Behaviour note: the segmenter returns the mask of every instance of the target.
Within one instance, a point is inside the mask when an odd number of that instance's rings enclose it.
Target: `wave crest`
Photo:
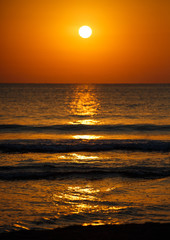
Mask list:
[[[155,151],[166,152],[170,152],[170,141],[154,140],[143,140],[139,139],[131,140],[103,140],[105,139],[99,140],[85,140],[71,139],[58,141],[45,139],[41,140],[40,138],[36,140],[8,140],[0,141],[0,151],[7,153],[26,153],[31,152],[48,153],[71,152],[75,152],[86,151],[90,152],[99,151],[122,150],[131,151],[141,151],[146,152]]]
[[[131,124],[123,125],[125,124],[105,125],[93,125],[75,124],[55,125],[46,126],[42,126],[36,125],[38,126],[27,125],[7,124],[2,124],[4,125],[0,125],[0,130],[1,132],[14,131],[22,131],[27,132],[31,131],[35,132],[50,131],[48,132],[55,131],[70,131],[68,132],[75,131],[82,131],[86,130],[97,131],[101,132],[104,131],[122,132],[131,131],[157,131],[170,131],[170,125],[166,125],[146,124]]]
[[[120,176],[130,178],[144,178],[148,179],[170,177],[170,168],[164,167],[150,167],[130,166],[113,168],[93,167],[88,166],[84,167],[80,166],[57,166],[49,164],[36,164],[38,165],[22,166],[6,166],[0,167],[0,180],[33,180],[48,179],[83,178],[88,178],[92,179],[101,178],[110,178]]]

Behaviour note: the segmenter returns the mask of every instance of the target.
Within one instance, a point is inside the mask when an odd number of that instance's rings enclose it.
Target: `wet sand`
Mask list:
[[[112,240],[110,239],[119,240],[143,240],[162,239],[160,240],[166,239],[170,239],[170,223],[165,224],[153,223],[147,223],[145,224],[137,224],[115,225],[93,226],[85,226],[87,227],[79,226],[75,226],[63,228],[58,228],[54,230],[28,230],[30,231],[25,230],[0,234],[0,239],[3,240],[16,240],[14,239],[21,240],[39,240],[37,239],[46,240],[54,240],[58,239],[65,240],[65,239],[72,240]]]

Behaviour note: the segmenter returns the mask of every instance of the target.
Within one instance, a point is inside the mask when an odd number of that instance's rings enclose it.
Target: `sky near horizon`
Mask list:
[[[170,1],[166,0],[145,0],[141,1],[131,0],[106,0],[102,1],[92,0],[81,1],[75,0],[72,1],[66,0],[59,1],[55,0],[0,0],[0,45],[1,49],[0,60],[0,83],[105,83],[170,83]],[[78,31],[82,25],[87,25],[91,27],[93,32],[92,36],[88,39],[84,39],[79,36]]]

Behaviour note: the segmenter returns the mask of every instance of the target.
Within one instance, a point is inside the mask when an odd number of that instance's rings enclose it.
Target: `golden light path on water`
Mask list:
[[[91,156],[82,154],[75,153],[71,153],[69,154],[66,155],[66,154],[58,156],[59,159],[65,159],[69,160],[73,159],[74,162],[77,163],[89,162],[90,161],[99,159],[99,158],[98,156],[90,155]]]
[[[75,90],[73,95],[73,99],[70,105],[71,113],[72,114],[78,117],[78,119],[73,121],[69,122],[69,124],[76,125],[80,124],[83,125],[96,125],[100,122],[93,118],[97,113],[97,111],[100,107],[100,103],[97,99],[96,92],[95,94],[94,88],[92,85],[88,85],[84,86],[79,85]],[[79,134],[71,136],[73,139],[88,140],[92,140],[99,139],[103,136],[100,136],[92,134]],[[83,120],[82,118],[83,116]]]
[[[95,125],[99,123],[99,121],[92,119],[82,119],[84,120],[78,119],[80,120],[77,120],[73,122],[69,122],[69,124],[73,124],[78,125],[76,124],[89,125]]]
[[[80,185],[78,186],[70,186],[65,193],[61,193],[59,196],[54,194],[53,196],[55,203],[60,199],[70,206],[67,210],[73,214],[88,213],[93,213],[102,211],[106,213],[111,212],[115,212],[127,207],[125,206],[101,206],[97,204],[98,200],[98,194],[102,193],[102,188],[95,188],[89,185],[85,186]],[[92,86],[88,85],[86,87],[79,85],[75,90],[73,95],[73,99],[70,105],[71,113],[72,115],[78,117],[74,121],[70,121],[69,124],[74,125],[97,125],[101,123],[93,117],[97,116],[97,112],[100,107],[100,101],[98,101],[96,94]],[[67,156],[66,155],[60,156],[60,159],[73,158],[75,163],[86,163],[92,161],[98,161],[99,156],[95,155],[85,155],[82,153],[72,153]],[[74,139],[87,141],[94,140],[104,138],[104,136],[97,135],[93,134],[86,134],[80,134],[72,135],[73,140]],[[91,221],[90,225],[102,225],[106,223],[101,220]],[[105,192],[113,191],[116,188],[108,187]],[[89,223],[84,223],[83,226],[89,225]]]
[[[70,217],[81,219],[84,215],[91,216],[95,216],[96,212],[101,218],[91,218],[88,220],[82,220],[82,225],[90,225],[113,224],[126,223],[125,219],[121,217],[123,213],[131,209],[132,206],[141,207],[141,206],[145,209],[152,204],[159,206],[163,203],[168,205],[168,198],[164,195],[167,190],[167,186],[162,183],[166,180],[162,179],[150,180],[150,185],[146,188],[145,181],[137,181],[135,182],[130,179],[122,180],[124,179],[107,179],[91,181],[83,179],[78,179],[73,182],[68,179],[64,181],[59,180],[54,184],[50,181],[43,181],[29,182],[26,186],[24,181],[14,182],[14,187],[10,189],[10,182],[2,182],[2,190],[9,189],[1,200],[3,205],[6,206],[6,202],[8,202],[10,206],[14,206],[14,209],[19,209],[25,212],[25,215],[19,214],[17,216],[17,221],[13,220],[10,216],[2,212],[2,217],[0,220],[0,224],[4,221],[17,224],[21,228],[30,227],[26,223],[32,220],[30,215],[33,213],[33,204],[37,205],[36,216],[34,214],[34,220],[39,221],[39,216],[44,216],[40,219],[49,227],[53,228],[57,226],[57,221],[60,219],[69,221]],[[30,189],[27,195],[24,194],[22,189]],[[161,185],[159,189],[155,188],[155,184]],[[17,194],[13,194],[13,188],[15,187]],[[103,219],[102,216],[106,216]]]
[[[91,214],[101,211],[106,213],[111,212],[116,212],[120,210],[125,209],[128,207],[126,206],[103,206],[105,205],[100,206],[98,203],[98,197],[103,191],[105,192],[109,192],[115,190],[116,188],[105,187],[101,186],[101,188],[94,186],[90,185],[82,186],[82,183],[80,186],[76,185],[77,186],[68,186],[65,192],[60,192],[60,195],[56,194],[53,194],[53,200],[56,204],[56,208],[58,206],[58,202],[62,201],[69,207],[66,209],[63,208],[63,211],[67,213],[67,211],[72,214],[90,213]],[[89,225],[100,225],[105,224],[102,220],[98,220],[94,222],[89,223],[91,224]],[[85,226],[88,223],[84,223]]]
[[[98,122],[94,117],[97,113],[97,112],[100,107],[100,101],[98,101],[96,94],[95,87],[92,85],[82,85],[84,86],[78,85],[75,89],[74,91],[72,100],[70,104],[70,112],[73,116],[78,117],[78,119],[69,123],[76,124],[94,125],[98,123]],[[82,118],[83,116],[83,120]]]
[[[85,186],[80,185],[68,187],[66,191],[68,193],[61,193],[59,196],[54,194],[53,196],[55,203],[60,199],[70,206],[67,210],[73,214],[88,213],[93,213],[101,211],[107,213],[110,211],[118,211],[121,209],[127,207],[109,206],[111,207],[105,206],[99,206],[98,201],[98,195],[102,191],[101,188],[95,188],[89,185]],[[78,119],[69,122],[69,124],[74,125],[79,125],[77,124],[86,125],[96,125],[100,123],[98,120],[94,119],[94,116],[97,115],[97,111],[100,107],[100,101],[97,100],[97,96],[95,95],[95,91],[93,91],[93,86],[85,86],[87,87],[78,86],[74,93],[72,101],[70,105],[72,115],[77,116]],[[68,158],[74,158],[74,162],[80,163],[86,163],[90,161],[97,161],[100,157],[96,155],[87,155],[77,153],[69,154]],[[92,134],[77,134],[72,136],[73,139],[82,140],[93,140],[102,138],[103,136]],[[94,221],[96,222],[91,221],[90,225],[101,225],[106,224],[101,220]],[[105,190],[108,192],[113,190],[111,187]],[[64,155],[59,157],[65,159],[66,159],[66,155]],[[88,223],[83,223],[84,226],[88,225]]]
[[[90,135],[73,135],[73,138],[76,139],[87,140],[91,140],[100,139],[101,137],[102,136]]]

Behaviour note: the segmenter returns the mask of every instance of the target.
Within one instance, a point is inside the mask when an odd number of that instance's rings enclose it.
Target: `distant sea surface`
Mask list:
[[[170,97],[170,85],[91,85],[1,84],[0,89],[0,226],[0,232],[22,229],[50,229],[78,224],[86,225],[136,223],[153,222],[170,222]]]

